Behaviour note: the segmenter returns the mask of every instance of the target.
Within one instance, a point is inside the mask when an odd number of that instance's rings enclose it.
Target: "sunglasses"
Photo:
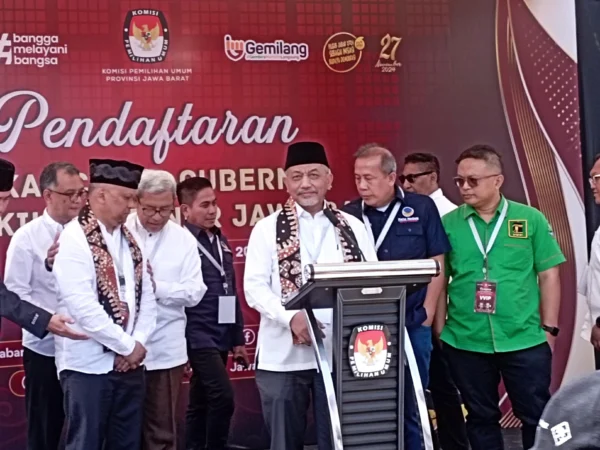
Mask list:
[[[465,186],[465,182],[469,187],[474,188],[479,185],[479,181],[501,175],[499,174],[494,174],[486,176],[478,177],[463,177],[457,176],[453,178],[454,181],[457,187],[461,188],[461,187]]]
[[[425,172],[417,173],[415,174],[401,175],[398,177],[400,182],[403,184],[406,180],[407,181],[412,184],[416,181],[417,178],[426,175],[433,173],[433,171],[427,171]]]

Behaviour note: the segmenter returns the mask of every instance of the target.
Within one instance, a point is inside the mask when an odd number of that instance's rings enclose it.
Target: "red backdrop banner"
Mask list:
[[[43,206],[37,179],[44,165],[57,160],[69,160],[86,172],[89,157],[123,158],[149,167],[171,171],[179,181],[195,174],[209,177],[215,186],[220,208],[218,220],[233,246],[240,294],[247,239],[254,223],[279,208],[286,199],[281,168],[287,143],[299,140],[315,140],[325,144],[335,178],[331,200],[339,204],[356,196],[352,172],[352,153],[361,145],[374,140],[390,147],[399,158],[413,150],[436,152],[442,164],[443,186],[452,199],[459,200],[451,183],[456,155],[470,143],[489,142],[505,154],[507,178],[505,193],[515,200],[536,202],[548,193],[527,194],[528,162],[521,158],[522,142],[513,140],[511,113],[505,109],[501,75],[513,69],[506,48],[496,48],[503,31],[517,19],[518,31],[536,20],[523,2],[515,0],[511,19],[508,2],[453,0],[144,0],[0,0],[0,152],[18,167],[10,210],[0,219],[0,255],[16,229],[42,212]],[[0,340],[0,448],[9,450],[25,448],[24,392],[19,328],[4,320]],[[268,447],[253,377],[253,366],[246,370],[229,362],[237,403],[230,439],[233,445],[262,449]],[[259,316],[244,305],[246,341],[254,358]],[[577,174],[579,147],[562,156],[581,191],[581,173]],[[557,355],[562,375],[575,322]],[[561,244],[569,243],[568,224],[556,223]],[[575,291],[565,291],[566,302],[576,302]],[[574,284],[574,265],[564,273]],[[562,133],[554,123],[552,138]]]

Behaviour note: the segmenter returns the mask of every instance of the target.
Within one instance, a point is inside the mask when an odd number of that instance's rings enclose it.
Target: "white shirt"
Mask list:
[[[114,323],[98,300],[96,274],[92,254],[82,228],[77,219],[66,226],[59,239],[59,251],[55,260],[53,270],[57,284],[58,298],[57,312],[68,315],[74,319],[73,329],[85,333],[90,339],[81,341],[55,336],[56,363],[58,371],[69,370],[92,374],[105,374],[113,370],[115,354],[128,355],[134,350],[136,340],[145,346],[149,336],[155,328],[156,320],[156,301],[144,254],[141,301],[139,315],[134,329],[136,312],[135,301],[135,282],[133,262],[126,242],[119,227],[109,234],[104,225],[100,223],[101,231],[114,261],[122,248],[121,262],[125,279],[125,300],[129,307],[129,318],[127,330]],[[113,351],[105,353],[104,346]],[[113,263],[117,275],[117,265]]]
[[[298,311],[286,311],[282,303],[276,240],[276,223],[280,210],[261,220],[256,224],[249,239],[245,266],[244,288],[247,304],[258,311],[261,315],[257,344],[258,368],[263,370],[281,372],[315,369],[317,365],[312,347],[301,345],[293,345],[290,321]],[[321,249],[316,259],[316,263],[340,263],[344,261],[342,250],[337,238],[334,227],[321,211],[313,217],[296,204],[299,218],[302,266],[312,263],[307,246],[315,254],[322,235],[326,232]],[[376,252],[367,234],[364,224],[353,216],[342,213],[352,228],[360,248],[368,261],[377,261]],[[324,344],[330,363],[332,352],[332,309],[314,310],[316,318],[325,325],[325,335]]]
[[[185,334],[186,322],[185,308],[197,306],[207,289],[203,281],[201,262],[196,245],[196,240],[189,231],[170,220],[159,233],[151,233],[144,229],[135,213],[130,215],[126,223],[127,228],[132,232],[151,265],[156,285],[157,311],[157,319],[156,328],[147,341],[147,355],[144,362],[148,370],[159,370],[168,369],[185,364],[188,360]]]
[[[435,203],[439,213],[441,217],[457,208],[457,206],[444,196],[442,189],[440,187],[429,196]]]
[[[581,337],[589,342],[591,335],[591,331],[596,322],[596,318],[600,316],[600,226],[596,231],[591,244],[589,262],[583,274],[579,284],[578,290],[580,294],[586,297],[588,306],[588,310],[582,328]]]
[[[63,226],[52,219],[45,209],[42,216],[38,217],[27,223],[16,231],[10,242],[7,252],[4,280],[7,288],[17,294],[23,300],[31,303],[51,313],[55,313],[58,304],[54,276],[45,267],[45,262],[48,250],[53,243],[57,232],[62,231]],[[41,355],[53,357],[55,352],[54,347],[54,334],[48,333],[45,338],[40,339],[23,329],[22,334],[22,340],[23,346]]]

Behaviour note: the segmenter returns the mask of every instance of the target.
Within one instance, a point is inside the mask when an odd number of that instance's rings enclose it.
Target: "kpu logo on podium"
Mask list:
[[[391,341],[389,329],[386,325],[380,324],[367,324],[354,327],[349,342],[349,360],[351,369],[354,377],[361,378],[373,378],[385,375],[389,370],[391,363]]]
[[[152,9],[136,9],[128,12],[126,16],[123,31],[123,42],[128,56],[133,62],[149,64],[158,63],[165,61],[169,47],[169,30],[165,16],[161,11]]]

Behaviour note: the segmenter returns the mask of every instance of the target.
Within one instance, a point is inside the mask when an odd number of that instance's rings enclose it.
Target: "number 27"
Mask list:
[[[396,37],[391,37],[390,34],[386,34],[381,41],[382,49],[380,53],[379,58],[389,60],[396,61],[396,52],[398,47],[402,40],[402,38]],[[390,52],[387,51],[391,44],[394,44]]]

